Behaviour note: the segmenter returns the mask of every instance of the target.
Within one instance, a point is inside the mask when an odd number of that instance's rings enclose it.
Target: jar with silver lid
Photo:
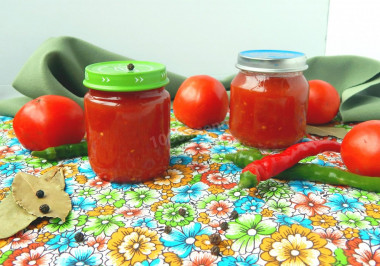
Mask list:
[[[232,135],[245,145],[261,148],[267,148],[274,149],[285,148],[301,140],[305,134],[308,97],[309,88],[308,83],[303,74],[303,72],[307,67],[305,54],[299,52],[278,50],[250,50],[239,53],[236,66],[240,71],[233,80],[231,84],[230,107],[230,115],[229,126]]]

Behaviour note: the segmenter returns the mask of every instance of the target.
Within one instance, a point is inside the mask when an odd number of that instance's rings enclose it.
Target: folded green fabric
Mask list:
[[[335,87],[341,96],[341,104],[339,114],[344,122],[356,122],[371,120],[380,120],[380,61],[364,57],[347,55],[343,56],[323,56],[311,58],[308,61],[309,68],[304,72],[305,76],[308,80],[319,79],[327,81]]]
[[[13,87],[24,96],[10,99],[0,100],[0,115],[14,116],[18,109],[28,101],[42,95],[51,94],[62,95],[73,99],[83,106],[83,97],[88,90],[83,86],[84,70],[87,65],[98,62],[118,60],[131,60],[131,58],[116,54],[79,39],[65,36],[48,39],[33,53],[14,80]],[[305,72],[305,76],[308,80],[319,79],[329,82],[338,90],[342,100],[340,114],[343,122],[356,121],[364,121],[374,119],[380,119],[380,62],[369,58],[356,56],[321,56],[308,59],[309,68]],[[173,99],[180,85],[186,77],[167,71],[170,82],[166,87]],[[228,90],[234,74],[220,81]]]
[[[13,83],[13,87],[25,97],[0,100],[0,115],[14,116],[17,111],[27,102],[42,95],[52,94],[65,96],[73,99],[83,107],[83,97],[88,90],[83,84],[85,66],[98,62],[124,60],[133,60],[130,58],[116,54],[79,39],[67,36],[59,37],[50,38],[43,43],[29,58],[16,77]],[[173,98],[180,84],[184,81],[186,77],[168,71],[167,75],[170,81],[166,88]]]

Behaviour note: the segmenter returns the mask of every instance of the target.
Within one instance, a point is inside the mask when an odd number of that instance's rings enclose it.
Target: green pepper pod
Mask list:
[[[228,160],[232,161],[235,165],[241,168],[243,168],[249,164],[250,163],[256,160],[262,159],[265,156],[257,149],[252,149],[246,150],[242,150],[235,153],[232,153],[226,154],[225,158]]]
[[[170,142],[171,148],[177,147],[184,143],[185,143],[196,137],[198,135],[193,134],[191,135],[179,135],[171,137]]]
[[[273,177],[274,178],[287,181],[294,180],[308,181],[319,182],[332,185],[344,185],[372,192],[380,193],[380,177],[375,177],[363,176],[332,167],[323,166],[315,164],[301,164],[299,163],[294,166],[280,173]],[[248,171],[246,171],[240,175],[239,187],[244,188],[249,188],[256,187],[258,183],[255,175]]]
[[[63,145],[55,147],[50,147],[44,150],[40,151],[33,151],[30,153],[34,156],[47,159],[48,160],[57,160],[71,158],[88,155],[87,144],[87,142],[83,141],[83,142],[72,144]]]
[[[240,179],[238,185],[241,188],[252,188],[257,186],[258,184],[259,183],[257,178],[256,175],[255,175],[249,171],[247,171],[242,173],[241,172]]]
[[[342,170],[338,168],[323,166],[315,164],[297,164],[289,169],[285,170],[274,177],[275,178],[283,180],[303,180],[308,181],[319,182],[334,185],[345,185],[356,188],[372,192],[380,193],[380,177],[361,176],[347,171]]]
[[[88,142],[84,141],[76,144],[71,144],[63,145],[55,147],[50,147],[44,150],[40,151],[33,151],[30,153],[34,156],[42,158],[49,160],[57,160],[77,157],[82,156],[88,156],[87,143]],[[171,138],[170,141],[172,148],[176,147],[196,137],[198,135],[179,135]]]

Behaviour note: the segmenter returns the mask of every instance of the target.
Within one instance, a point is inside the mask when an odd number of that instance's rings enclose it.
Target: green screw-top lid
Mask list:
[[[153,89],[165,86],[169,83],[169,79],[168,79],[165,65],[159,63],[143,61],[111,61],[107,62],[103,62],[89,65],[85,68],[85,79],[82,83],[87,87],[93,89],[107,91],[125,92],[130,91],[140,91]]]

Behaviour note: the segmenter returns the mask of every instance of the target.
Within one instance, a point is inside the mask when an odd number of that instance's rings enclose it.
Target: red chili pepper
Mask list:
[[[248,171],[250,172],[250,184],[244,184],[238,183],[242,187],[251,187],[255,186],[260,182],[268,179],[277,175],[283,171],[293,166],[301,160],[307,157],[315,155],[327,151],[341,152],[340,151],[341,144],[335,141],[325,140],[319,141],[312,141],[299,143],[291,146],[280,153],[266,156],[259,160],[254,161],[245,167],[242,171],[243,174]]]

